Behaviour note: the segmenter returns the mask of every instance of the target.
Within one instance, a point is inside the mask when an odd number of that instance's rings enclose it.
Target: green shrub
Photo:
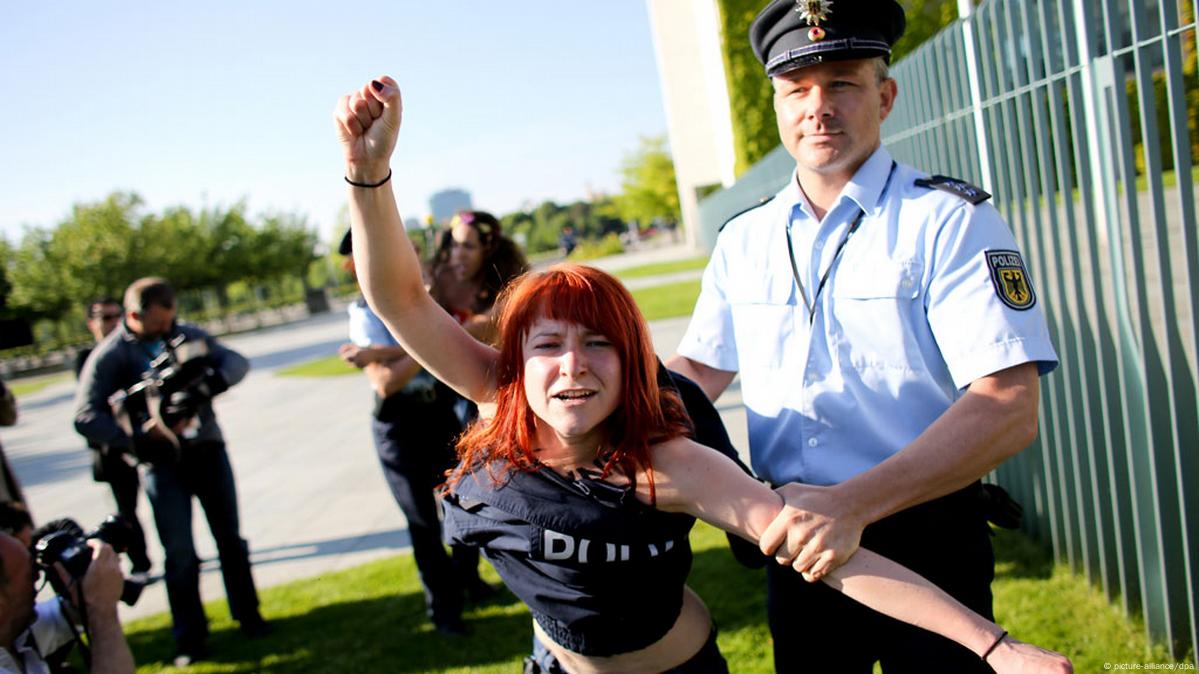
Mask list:
[[[578,262],[624,253],[624,247],[618,235],[613,232],[600,239],[590,239],[580,242],[568,258],[572,261]]]

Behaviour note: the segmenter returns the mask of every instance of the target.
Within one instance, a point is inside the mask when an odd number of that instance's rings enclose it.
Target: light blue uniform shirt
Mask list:
[[[349,340],[359,347],[382,346],[399,346],[398,341],[394,338],[380,318],[376,316],[364,300],[360,299],[346,307],[349,318]],[[432,375],[422,369],[397,393],[407,395],[419,393],[428,394],[433,391],[436,381]]]
[[[677,352],[716,369],[740,372],[753,468],[758,475],[775,484],[797,481],[821,485],[836,484],[873,467],[909,444],[956,401],[972,381],[1015,365],[1036,361],[1043,375],[1058,364],[1039,302],[1018,310],[1000,298],[1001,284],[987,251],[1019,251],[1009,229],[989,202],[975,206],[958,196],[914,183],[927,175],[903,164],[894,165],[888,152],[880,146],[860,168],[821,222],[816,220],[795,178],[768,203],[735,217],[723,228],[704,276],[693,318]],[[826,270],[830,270],[811,324],[796,287],[787,250],[786,228],[791,226],[797,267],[809,300]],[[860,210],[865,215],[834,264],[835,251]]]

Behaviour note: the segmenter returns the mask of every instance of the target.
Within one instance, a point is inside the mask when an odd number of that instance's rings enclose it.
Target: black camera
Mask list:
[[[153,464],[168,458],[178,460],[179,444],[172,431],[179,423],[193,419],[204,405],[217,395],[228,389],[228,383],[218,369],[212,366],[208,353],[208,344],[205,340],[188,341],[186,335],[180,334],[166,342],[164,351],[153,360],[139,382],[110,396],[109,402],[119,423],[134,440],[134,450],[140,460]],[[147,440],[145,430],[151,421],[158,423],[170,441],[170,448]]]
[[[93,532],[87,533],[73,520],[65,518],[49,522],[34,533],[35,542],[33,546],[34,560],[59,596],[69,599],[69,585],[81,579],[86,573],[92,558],[92,548],[86,543],[87,539],[95,539],[107,543],[118,553],[126,553],[133,536],[133,531],[129,523],[119,515],[109,515]],[[144,584],[126,579],[120,601],[130,606],[135,604],[144,588]],[[54,569],[55,564],[60,564],[67,574],[66,579]]]

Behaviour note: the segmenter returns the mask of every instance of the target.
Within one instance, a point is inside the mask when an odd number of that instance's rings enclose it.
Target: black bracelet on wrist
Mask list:
[[[986,662],[987,658],[1000,644],[1008,635],[1008,633],[1005,629],[988,649],[979,658],[984,662]]]
[[[377,188],[387,183],[392,178],[392,171],[390,167],[387,176],[377,183],[366,183],[353,181],[348,177],[344,177],[345,182],[353,186],[363,188]]]

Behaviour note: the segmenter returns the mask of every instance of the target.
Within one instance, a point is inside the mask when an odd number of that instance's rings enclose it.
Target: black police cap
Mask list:
[[[906,24],[904,10],[896,0],[775,0],[758,14],[750,28],[750,41],[756,56],[765,66],[767,76],[771,77],[791,70],[829,61],[883,57],[890,61],[891,47],[903,34]]]
[[[338,249],[338,253],[343,256],[347,256],[352,254],[352,241],[351,230],[348,228],[340,243]]]

